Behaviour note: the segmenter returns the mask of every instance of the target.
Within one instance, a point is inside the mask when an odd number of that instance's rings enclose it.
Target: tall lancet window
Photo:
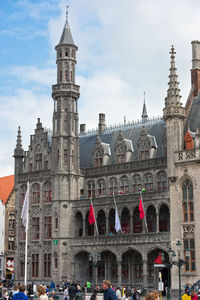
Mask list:
[[[188,179],[186,179],[182,186],[183,204],[183,218],[184,222],[193,222],[194,220],[194,215],[193,198],[193,186],[192,182]]]

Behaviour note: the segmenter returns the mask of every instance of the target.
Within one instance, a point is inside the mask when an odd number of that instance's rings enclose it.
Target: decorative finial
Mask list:
[[[144,92],[144,104],[145,102],[145,90]]]
[[[69,6],[67,4],[66,13],[66,21],[68,21],[68,10]]]

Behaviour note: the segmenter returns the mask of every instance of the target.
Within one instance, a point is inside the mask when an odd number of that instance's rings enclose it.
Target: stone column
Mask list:
[[[159,212],[156,212],[156,231],[158,234],[159,230]]]
[[[87,236],[86,235],[86,229],[85,222],[86,224],[85,219],[85,217],[83,220],[83,237]]]
[[[110,234],[109,233],[109,217],[106,217],[106,235]]]
[[[118,281],[118,285],[121,285],[122,279],[122,261],[121,260],[117,260],[117,273]]]
[[[147,288],[148,284],[147,279],[148,276],[147,271],[147,260],[144,260],[142,261],[143,265],[143,284],[144,288]]]
[[[71,262],[72,270],[72,280],[75,281],[75,263],[76,265],[75,261],[73,261]]]
[[[130,216],[130,234],[133,234],[133,213],[131,213]]]

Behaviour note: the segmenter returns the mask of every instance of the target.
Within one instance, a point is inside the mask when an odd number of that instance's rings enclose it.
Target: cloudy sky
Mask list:
[[[105,113],[107,125],[122,123],[125,115],[127,121],[140,119],[144,97],[142,93],[146,92],[146,104],[149,117],[161,116],[168,85],[169,64],[170,60],[169,55],[170,47],[174,45],[176,52],[176,65],[179,78],[182,100],[185,105],[190,88],[191,48],[191,41],[200,39],[199,35],[200,21],[200,0],[126,0],[122,1],[113,0],[1,0],[0,7],[0,83],[0,101],[1,105],[0,116],[0,176],[5,176],[13,173],[13,153],[16,142],[17,128],[21,125],[23,149],[28,150],[29,137],[34,131],[37,119],[39,116],[45,128],[52,128],[52,120],[53,102],[51,96],[51,85],[56,83],[55,45],[59,42],[65,20],[66,5],[69,4],[69,21],[74,41],[79,48],[77,56],[76,81],[81,87],[81,94],[79,102],[79,113],[80,123],[87,123],[87,129],[95,128],[98,123],[98,113]]]

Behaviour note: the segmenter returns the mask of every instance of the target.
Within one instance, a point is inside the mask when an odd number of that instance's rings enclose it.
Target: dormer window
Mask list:
[[[109,144],[103,143],[101,141],[99,135],[97,135],[94,147],[93,148],[93,163],[94,167],[100,167],[106,164],[110,156],[110,148]]]
[[[102,158],[102,153],[100,151],[96,151],[95,156],[95,167],[99,167],[102,166],[103,159]]]
[[[125,151],[122,146],[121,146],[117,148],[117,163],[124,163],[126,161],[125,158]]]
[[[149,148],[147,144],[146,143],[142,143],[144,144],[141,144],[140,149],[140,159],[143,160],[150,158],[149,157]]]

